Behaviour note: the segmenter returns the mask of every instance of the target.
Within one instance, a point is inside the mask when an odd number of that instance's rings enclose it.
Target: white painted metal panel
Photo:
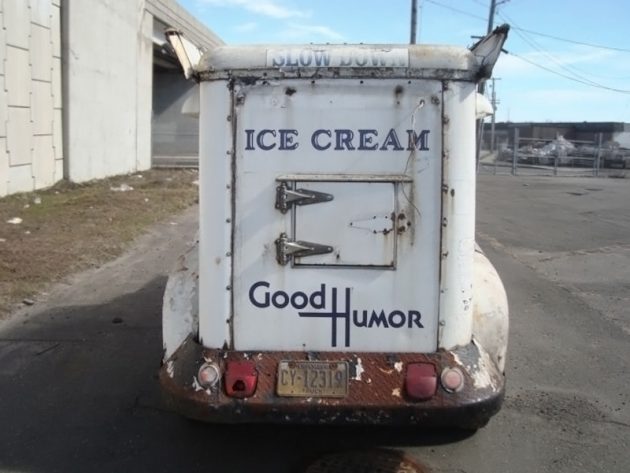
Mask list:
[[[231,289],[232,262],[231,253],[231,240],[232,230],[231,215],[232,183],[231,163],[232,133],[231,122],[226,119],[231,113],[230,96],[224,82],[205,82],[200,85],[200,99],[202,106],[206,112],[200,118],[200,206],[199,286],[199,338],[205,347],[220,348],[230,343]]]
[[[444,112],[446,124],[443,131],[444,141],[444,184],[443,211],[444,225],[442,231],[442,252],[440,300],[440,328],[439,346],[448,349],[469,343],[472,337],[473,319],[472,315],[473,305],[473,271],[475,224],[475,135],[476,89],[475,84],[468,82],[449,82],[444,92]]]
[[[235,88],[236,120],[235,198],[233,292],[233,347],[238,350],[326,350],[403,352],[407,351],[430,352],[437,346],[441,193],[441,82],[428,80],[326,79],[318,80],[290,80]],[[407,230],[398,236],[396,248],[397,264],[395,269],[354,268],[302,268],[279,264],[276,259],[275,241],[281,233],[291,234],[293,222],[290,213],[282,214],[274,205],[278,177],[287,174],[315,174],[381,176],[385,174],[410,176],[412,182],[404,185],[407,190],[386,195],[382,209],[391,207],[393,198],[408,222]],[[218,220],[213,222],[214,234],[207,223],[209,196],[201,196],[207,207],[202,210],[202,241],[215,237]],[[220,185],[220,179],[202,173],[202,189]],[[220,105],[213,123],[220,129],[220,121],[227,123],[225,109]],[[217,290],[202,282],[202,318],[210,303],[203,304],[204,293]],[[365,186],[356,185],[357,200],[369,199]],[[214,255],[202,255],[201,267],[213,267]],[[323,221],[322,231],[335,235],[337,231],[333,223]],[[216,151],[211,156],[207,148],[201,152],[202,160],[221,159]],[[356,253],[373,251],[370,246],[357,245]],[[222,139],[215,131],[203,140]],[[223,311],[214,306],[215,318],[220,319]],[[301,208],[299,212],[320,212],[313,209]],[[202,132],[214,128],[202,123]],[[202,110],[211,105],[202,99]],[[354,200],[358,216],[361,205]]]
[[[396,185],[392,183],[342,182],[311,182],[298,184],[298,188],[327,193],[332,196],[333,201],[295,207],[295,227],[293,233],[295,239],[330,245],[334,249],[331,253],[295,258],[295,266],[323,265],[334,266],[356,266],[390,268],[395,268],[396,213]]]

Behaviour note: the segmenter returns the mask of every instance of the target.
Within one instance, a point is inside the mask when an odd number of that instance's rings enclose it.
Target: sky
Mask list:
[[[508,53],[501,56],[495,68],[497,106],[496,121],[630,121],[630,0],[499,0],[494,25],[508,23],[512,28],[504,48]],[[409,43],[411,0],[177,0],[180,4],[228,44],[311,43]],[[490,0],[419,0],[419,14],[417,42],[425,44],[449,44],[469,47],[476,41],[471,37],[486,34]]]

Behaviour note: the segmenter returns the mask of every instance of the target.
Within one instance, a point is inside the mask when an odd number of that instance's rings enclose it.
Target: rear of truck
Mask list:
[[[483,255],[476,254],[474,238],[476,84],[483,61],[468,49],[432,46],[311,46],[220,47],[207,54],[200,70],[200,232],[198,254],[193,250],[166,289],[164,319],[165,357],[160,377],[172,407],[188,416],[207,421],[405,424],[478,428],[497,412],[503,399],[507,309],[501,281]]]

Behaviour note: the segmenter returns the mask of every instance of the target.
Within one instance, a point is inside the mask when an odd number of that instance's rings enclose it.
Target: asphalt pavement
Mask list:
[[[398,429],[285,426],[212,426],[189,421],[163,409],[156,375],[161,357],[161,300],[167,274],[196,233],[196,207],[151,229],[126,255],[102,267],[74,276],[0,325],[0,471],[5,472],[194,472],[297,472],[323,452],[383,447],[401,450],[436,472],[630,472],[630,275],[630,180],[618,179],[480,176],[478,188],[478,241],[500,273],[508,291],[511,315],[507,397],[502,411],[474,435],[460,432],[424,432],[411,428]]]

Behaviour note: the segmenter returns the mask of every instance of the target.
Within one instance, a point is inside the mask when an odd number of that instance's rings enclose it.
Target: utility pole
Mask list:
[[[411,5],[411,23],[410,40],[410,44],[416,44],[417,19],[417,0],[412,0]]]
[[[488,18],[487,34],[491,34],[494,24],[494,18],[497,6],[510,0],[491,0],[490,5],[489,17]],[[476,159],[477,166],[479,166],[481,147],[481,143],[483,139],[483,118],[477,121],[477,136]],[[485,92],[485,80],[478,85],[478,93],[483,95]],[[492,119],[492,126],[491,149],[492,149],[494,137],[494,126],[495,120],[493,112]]]
[[[491,0],[490,7],[489,16],[488,21],[487,34],[490,34],[492,30],[494,22],[494,19],[496,7],[496,0]]]
[[[490,5],[489,17],[488,18],[487,34],[491,34],[494,24],[494,18],[496,10],[496,7],[510,0],[491,0]],[[479,84],[478,91],[479,93],[484,94],[485,88],[485,81]]]
[[[492,80],[491,91],[491,102],[493,109],[493,113],[491,119],[491,130],[490,149],[490,153],[494,152],[496,148],[495,131],[495,118],[497,107],[500,102],[496,97],[496,86],[495,81],[501,79],[492,77],[491,82]]]

